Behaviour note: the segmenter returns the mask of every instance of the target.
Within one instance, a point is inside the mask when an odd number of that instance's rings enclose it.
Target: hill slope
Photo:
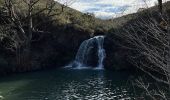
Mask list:
[[[141,12],[124,16],[111,20],[103,20],[95,18],[92,14],[84,14],[66,6],[62,12],[62,5],[56,2],[55,9],[52,13],[57,15],[50,17],[46,17],[47,12],[43,12],[34,18],[35,23],[41,22],[45,20],[49,21],[50,23],[44,23],[39,25],[37,29],[46,29],[48,32],[44,34],[39,41],[33,41],[31,44],[32,64],[31,68],[23,69],[18,66],[16,66],[15,53],[11,51],[6,48],[6,44],[9,44],[8,37],[4,37],[2,32],[0,30],[0,72],[8,73],[20,71],[28,71],[40,69],[44,68],[59,67],[63,66],[73,60],[80,44],[82,43],[82,41],[96,35],[106,34],[105,49],[106,47],[107,56],[105,62],[106,67],[115,69],[115,65],[120,67],[116,69],[121,69],[121,66],[126,67],[125,64],[127,64],[126,59],[127,53],[125,53],[124,49],[120,48],[115,41],[118,37],[115,36],[115,34],[119,33],[114,30],[121,30],[125,26],[129,25],[129,23],[133,23],[133,21],[145,15],[149,10],[153,13],[157,11],[157,7],[153,7]],[[26,14],[27,8],[22,0],[14,0],[15,4],[18,9],[18,13],[22,18]],[[3,0],[0,0],[0,28],[5,27],[3,22],[6,18],[3,12],[4,12],[3,4]],[[46,7],[46,3],[50,0],[40,0],[36,5],[34,9],[35,12]],[[169,2],[165,4],[164,3],[164,7],[170,7],[170,2]],[[50,22],[53,18],[55,21]],[[34,33],[34,37],[38,36]]]
[[[151,20],[156,22],[157,23],[157,27],[159,27],[163,29],[163,31],[165,31],[167,30],[163,28],[166,27],[166,24],[161,24],[165,22],[164,21],[162,18],[166,18],[164,19],[168,20],[166,19],[170,17],[170,2],[166,2],[168,3],[164,3],[163,6],[164,11],[162,15],[158,12],[158,7],[156,6],[149,8],[143,11],[132,14],[127,15],[119,18],[113,19],[113,22],[115,22],[115,24],[113,28],[111,28],[107,34],[106,39],[107,43],[106,41],[105,47],[108,55],[105,61],[105,65],[108,66],[114,66],[111,68],[116,69],[114,68],[119,69],[126,67],[126,68],[128,67],[127,65],[130,60],[131,62],[131,58],[129,57],[133,57],[139,53],[135,54],[135,48],[137,48],[138,47],[134,47],[130,48],[129,45],[132,45],[136,43],[133,43],[129,44],[129,39],[127,36],[127,34],[131,34],[131,38],[133,38],[137,35],[136,34],[134,31],[139,32],[137,33],[140,34],[141,29],[144,33],[148,33],[148,26],[144,28],[143,27],[148,24],[146,23],[151,23]],[[130,27],[134,25],[136,25],[135,29],[132,31],[128,30],[129,28]],[[145,21],[145,24],[143,24],[143,26],[138,25],[138,24],[143,21]],[[139,36],[139,37],[142,41],[144,37],[145,37],[145,35]],[[141,60],[137,59],[136,62]],[[131,67],[132,65],[128,66]],[[126,32],[128,31],[129,33]],[[158,46],[157,44],[156,46]],[[118,66],[120,67],[117,67]]]
[[[57,15],[51,17],[47,17],[47,12],[45,11],[42,12],[33,18],[33,25],[37,25],[35,24],[40,23],[37,27],[37,29],[41,30],[45,30],[48,32],[44,34],[43,34],[41,38],[37,41],[33,41],[31,44],[31,56],[32,66],[29,67],[31,68],[24,68],[21,66],[17,66],[16,63],[16,52],[10,50],[6,47],[11,43],[8,36],[12,33],[9,32],[4,34],[5,33],[1,30],[7,29],[5,30],[15,31],[7,27],[9,25],[3,22],[8,20],[6,16],[6,11],[4,7],[4,0],[0,0],[0,55],[0,72],[4,73],[8,73],[21,71],[28,71],[40,69],[44,68],[59,67],[63,66],[73,60],[78,49],[80,44],[86,39],[87,39],[96,35],[106,34],[109,29],[113,27],[113,26],[112,22],[99,19],[95,18],[94,15],[90,14],[85,14],[73,9],[65,6],[62,12],[62,5],[56,2],[55,3],[54,10],[53,8],[52,14],[56,14]],[[27,13],[28,8],[25,3],[21,0],[17,0],[13,1],[15,5],[14,5],[18,15],[22,19]],[[40,11],[40,10],[45,8],[48,1],[50,0],[40,0],[36,5],[34,8],[34,13]],[[35,38],[40,35],[36,33],[32,35],[34,39]],[[21,20],[23,25],[26,23],[25,20]],[[40,22],[47,21],[47,23],[42,23]],[[55,21],[50,21],[53,20]]]

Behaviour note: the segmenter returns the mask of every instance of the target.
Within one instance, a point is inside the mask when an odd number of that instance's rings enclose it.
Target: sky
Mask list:
[[[93,13],[97,18],[106,19],[114,18],[119,17],[123,15],[124,15],[137,12],[138,9],[141,8],[145,8],[150,7],[156,5],[157,5],[157,0],[57,0],[58,2],[66,4],[64,3],[68,2],[67,5],[72,8],[82,12],[85,13]],[[167,0],[163,0],[163,2],[169,1]]]

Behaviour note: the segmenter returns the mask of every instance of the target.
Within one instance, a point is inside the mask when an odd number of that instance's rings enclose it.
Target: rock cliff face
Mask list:
[[[31,65],[33,65],[28,68],[30,69],[23,70],[19,68],[22,68],[16,65],[15,52],[12,52],[4,47],[4,43],[2,42],[0,42],[0,48],[1,46],[0,53],[0,72],[8,73],[21,71],[29,71],[41,69],[45,68],[60,67],[61,67],[67,64],[74,59],[75,56],[80,44],[85,40],[89,38],[90,38],[90,33],[86,31],[82,30],[77,30],[73,28],[66,29],[58,28],[57,26],[53,26],[52,32],[44,34],[41,39],[37,41],[33,41],[31,47]]]
[[[133,67],[127,60],[127,56],[129,55],[127,50],[121,47],[120,44],[115,41],[116,38],[114,38],[114,39],[109,36],[108,38],[106,35],[104,46],[106,53],[106,57],[104,63],[106,69],[118,71],[119,70],[129,70],[133,69]]]
[[[37,65],[39,65],[41,67],[61,67],[67,64],[71,61],[75,59],[74,58],[81,42],[89,38],[89,34],[85,32],[81,31],[73,30],[69,32],[67,30],[64,32],[59,32],[52,34],[46,38],[45,39],[33,44],[33,52],[35,57],[33,57],[33,62],[34,60],[37,64],[34,64],[36,68]],[[57,36],[53,34],[58,34]]]
[[[32,42],[31,58],[32,66],[31,65],[29,69],[22,71],[29,71],[41,69],[48,68],[62,67],[68,64],[75,59],[76,54],[79,48],[79,47],[84,40],[89,39],[91,35],[88,31],[80,30],[76,30],[73,28],[71,28],[63,30],[62,28],[60,29],[56,27],[57,28],[53,28],[53,31],[49,33],[44,35],[39,41]],[[115,43],[111,37],[106,37],[104,41],[104,48],[106,53],[106,57],[104,61],[104,65],[106,69],[113,70],[121,70],[128,69],[127,64],[128,64],[126,60],[127,52],[121,48]],[[2,47],[0,55],[0,60],[1,72],[16,72],[20,71],[16,65],[15,56],[15,54],[9,51]],[[96,46],[93,51],[95,52],[91,52],[88,62],[90,66],[97,66],[98,60],[97,50],[95,50]],[[102,35],[101,34],[95,33],[93,34],[100,35]]]
[[[89,31],[84,29],[78,29],[74,27],[70,27],[66,28],[64,26],[52,25],[47,29],[51,31],[50,32],[43,35],[40,40],[37,41],[33,41],[31,46],[31,58],[32,66],[28,67],[30,68],[25,70],[19,69],[21,68],[16,65],[15,53],[8,50],[3,46],[5,42],[0,42],[1,49],[0,50],[0,63],[1,69],[0,67],[0,72],[8,73],[21,71],[28,71],[37,70],[41,69],[48,68],[62,67],[68,64],[75,59],[75,57],[79,47],[83,41],[88,39],[91,37],[98,35],[105,35],[106,37],[104,41],[104,48],[106,53],[106,57],[104,61],[104,66],[106,69],[113,70],[122,70],[129,69],[129,64],[126,60],[127,55],[128,57],[128,52],[120,47],[117,43],[113,41],[117,38],[106,35],[107,31],[94,31],[93,34]],[[97,49],[96,51],[94,47],[94,52],[91,52],[90,57],[91,59],[88,60],[89,66],[97,66],[98,60]]]

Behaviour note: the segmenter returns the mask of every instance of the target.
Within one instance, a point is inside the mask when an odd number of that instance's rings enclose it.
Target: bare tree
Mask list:
[[[138,16],[138,19],[133,22],[125,27],[124,26],[122,34],[120,36],[120,31],[117,35],[124,39],[127,43],[123,45],[128,49],[132,51],[131,53],[132,53],[130,57],[129,58],[131,63],[133,64],[146,73],[154,79],[159,83],[163,84],[163,86],[169,87],[166,91],[166,89],[161,89],[161,86],[158,86],[157,89],[151,89],[149,83],[144,83],[142,79],[137,80],[136,82],[138,86],[139,87],[145,90],[145,93],[150,99],[155,100],[168,100],[170,99],[170,95],[168,93],[170,92],[170,18],[166,10],[163,14],[162,1],[163,0],[158,0],[159,6],[158,4],[160,14],[162,15],[157,14],[157,18],[153,17],[150,11],[147,13],[145,17],[143,16]],[[160,20],[156,19],[159,17]]]
[[[70,6],[78,0],[57,0],[62,3],[61,6],[62,11],[64,11],[64,8]]]
[[[129,55],[130,62],[146,73],[154,79],[159,83],[163,83],[165,86],[170,87],[170,35],[169,16],[161,16],[160,20],[161,19],[163,23],[162,25],[159,20],[155,19],[152,15],[148,14],[146,18],[146,16],[144,17],[139,16],[138,19],[133,22],[134,23],[129,24],[123,28],[123,32],[121,32],[122,34],[120,37],[127,41],[126,42],[125,46],[130,50],[132,50],[132,53],[130,57]],[[147,95],[153,96],[152,99],[156,100],[154,96],[153,95],[149,95],[151,94],[148,89],[149,86],[142,84],[141,80],[140,82],[139,80],[138,82],[144,90],[148,90],[145,92],[150,93]],[[170,91],[170,88],[167,90]],[[117,34],[120,35],[120,34],[121,33]],[[159,95],[162,96],[164,95]]]
[[[134,84],[138,87],[144,90],[140,97],[142,96],[143,99],[149,98],[146,100],[169,100],[170,99],[168,95],[167,94],[168,90],[167,92],[166,89],[162,87],[159,86],[152,83],[145,82],[145,80],[141,77],[137,80],[136,80]],[[153,89],[150,88],[154,86],[153,85],[155,86],[155,88],[151,88]]]
[[[55,5],[55,2],[52,0],[50,0],[47,2],[45,7],[37,11],[34,10],[34,9],[36,6],[40,1],[41,0],[21,0],[21,1],[25,7],[26,8],[26,12],[25,16],[18,15],[21,13],[17,13],[21,10],[20,9],[16,3],[15,5],[15,2],[11,0],[4,0],[4,5],[6,16],[8,20],[8,22],[7,22],[9,27],[14,29],[14,31],[9,33],[11,33],[9,36],[9,37],[12,42],[12,44],[7,47],[12,50],[13,49],[16,53],[17,62],[18,66],[22,66],[23,68],[21,69],[27,69],[30,65],[31,67],[31,44],[33,40],[33,33],[39,32],[42,33],[47,33],[43,30],[39,30],[37,29],[37,25],[41,23],[34,23],[33,20],[35,17],[36,16],[41,14],[45,12],[47,13],[47,16],[55,16],[55,14],[51,15],[53,14],[51,13],[54,9]]]

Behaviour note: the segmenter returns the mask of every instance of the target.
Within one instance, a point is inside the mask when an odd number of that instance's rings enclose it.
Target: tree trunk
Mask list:
[[[17,46],[16,51],[16,63],[17,69],[20,65],[21,67],[21,51],[20,46]],[[13,69],[14,72],[16,69]]]
[[[31,44],[30,40],[27,40],[24,46],[23,53],[23,59],[22,63],[23,61],[23,66],[21,67],[25,68],[22,70],[27,71],[30,69],[31,65],[31,55],[30,57],[31,49]]]
[[[16,70],[21,72],[24,71],[28,71],[30,69],[31,65],[31,55],[30,57],[31,49],[31,43],[28,39],[24,44],[23,43],[21,47],[21,45],[17,47],[16,52],[16,64],[17,68],[15,69],[12,70],[14,71]]]
[[[162,15],[162,0],[158,0],[159,11]]]

